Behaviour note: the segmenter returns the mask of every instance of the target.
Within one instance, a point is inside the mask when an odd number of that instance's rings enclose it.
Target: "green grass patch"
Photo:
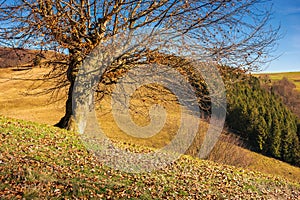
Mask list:
[[[274,197],[295,199],[300,197],[300,186],[284,179],[242,169],[193,158],[189,156],[183,156],[177,161],[165,168],[149,173],[126,173],[112,169],[99,162],[96,158],[87,151],[79,138],[76,134],[45,125],[0,117],[0,195],[1,199],[72,199],[76,198],[81,199],[170,199],[201,199],[206,198],[215,199],[226,198],[259,199],[264,198],[269,199]],[[141,147],[135,151],[141,151]]]

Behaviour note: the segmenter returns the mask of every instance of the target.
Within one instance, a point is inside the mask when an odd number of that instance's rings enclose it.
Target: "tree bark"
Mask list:
[[[67,78],[70,83],[67,100],[66,101],[65,110],[65,114],[55,126],[61,128],[68,129],[66,130],[76,131],[76,126],[74,118],[74,113],[72,99],[73,92],[75,80],[80,66],[81,66],[83,60],[80,55],[80,52],[75,50],[69,50],[71,57],[69,65],[67,72]]]
[[[72,105],[72,94],[74,85],[74,81],[70,81],[70,86],[68,92],[68,97],[65,104],[65,114],[55,126],[59,127],[60,128],[65,128],[65,129],[74,131],[75,129],[74,119]]]

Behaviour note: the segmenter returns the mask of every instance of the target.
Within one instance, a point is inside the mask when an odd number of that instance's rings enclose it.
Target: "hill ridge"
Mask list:
[[[168,167],[151,173],[129,174],[109,168],[97,161],[95,157],[87,152],[76,134],[46,125],[7,118],[0,115],[0,183],[0,197],[4,199],[15,198],[31,199],[36,198],[76,198],[100,198],[109,199],[113,198],[152,199],[174,198],[211,199],[251,199],[255,198],[278,199],[296,199],[300,197],[300,185],[281,178],[243,169],[192,158],[188,156],[184,156]]]

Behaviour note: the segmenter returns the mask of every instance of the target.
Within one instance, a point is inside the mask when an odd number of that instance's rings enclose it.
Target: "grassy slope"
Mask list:
[[[62,117],[64,110],[64,100],[51,104],[49,104],[49,100],[52,99],[50,95],[39,96],[25,95],[27,93],[32,93],[31,88],[35,88],[38,87],[38,89],[33,92],[40,92],[48,86],[54,84],[53,81],[46,82],[38,81],[24,81],[19,79],[34,78],[40,78],[49,71],[42,68],[36,68],[32,70],[24,71],[12,71],[12,68],[2,69],[0,67],[0,113],[6,116],[22,119],[34,121],[42,123],[54,124],[59,121],[60,117]]]
[[[32,85],[32,81],[9,80],[10,77],[24,77],[39,76],[46,72],[45,69],[38,68],[28,72],[13,72],[9,69],[0,69],[0,114],[11,117],[21,119],[33,121],[52,125],[58,121],[63,114],[64,110],[64,100],[48,105],[49,95],[43,96],[23,96],[22,93],[26,92],[28,88]],[[247,155],[245,159],[250,159],[250,166],[245,166],[246,168],[266,173],[278,175],[300,182],[300,169],[289,165],[283,162],[254,153],[239,147],[229,148],[219,149],[220,154],[224,154],[225,159],[228,160],[228,158],[233,159],[236,163],[228,162],[225,163],[241,166],[238,162],[241,162],[233,157],[237,155],[243,157]],[[109,111],[110,102],[103,102],[99,111],[106,114],[98,115],[101,125],[107,136],[115,140],[125,141],[155,148],[159,148],[165,145],[173,138],[172,134],[176,133],[177,130],[173,121],[179,120],[177,115],[173,113],[169,122],[167,121],[166,125],[160,134],[150,139],[143,139],[137,140],[129,137],[118,128],[113,119],[112,115]],[[143,119],[141,123],[147,121],[143,115],[137,115],[133,117]],[[139,112],[147,112],[147,108],[141,108]],[[171,106],[172,112],[177,109],[173,106]],[[205,130],[205,125],[202,124],[201,128]],[[49,85],[53,83],[45,83]],[[44,87],[43,85],[39,90]]]
[[[273,73],[257,74],[257,76],[266,75],[268,75],[271,80],[274,81],[280,80],[284,77],[288,78],[290,80],[296,85],[296,88],[299,92],[300,90],[300,72],[283,72],[279,73]]]
[[[300,185],[291,183],[281,178],[264,175],[257,172],[253,172],[242,169],[191,158],[187,156],[183,156],[169,167],[151,173],[135,174],[125,173],[111,169],[97,162],[95,158],[87,152],[78,137],[73,133],[65,131],[46,125],[0,117],[0,195],[1,199],[23,198],[28,199],[36,198],[40,199],[49,198],[59,199],[63,197],[92,199],[103,198],[164,199],[175,199],[184,198],[201,199],[205,198],[210,199],[222,198],[239,199],[261,198],[272,199],[296,199],[300,197]]]

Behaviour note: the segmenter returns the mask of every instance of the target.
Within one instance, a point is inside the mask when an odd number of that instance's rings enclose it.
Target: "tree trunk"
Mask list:
[[[67,76],[69,83],[70,81],[70,86],[68,92],[68,97],[65,106],[65,114],[55,126],[59,127],[60,128],[64,128],[68,130],[75,131],[76,131],[76,124],[75,124],[72,101],[72,97],[74,86],[75,80],[80,66],[81,66],[83,58],[80,56],[80,52],[75,50],[69,50],[71,57],[69,65],[67,72]]]
[[[72,94],[74,85],[74,81],[72,81],[68,80],[70,81],[70,85],[68,93],[68,97],[65,106],[65,114],[55,126],[59,127],[60,128],[65,128],[65,129],[74,131],[75,129],[75,128],[72,105]]]

